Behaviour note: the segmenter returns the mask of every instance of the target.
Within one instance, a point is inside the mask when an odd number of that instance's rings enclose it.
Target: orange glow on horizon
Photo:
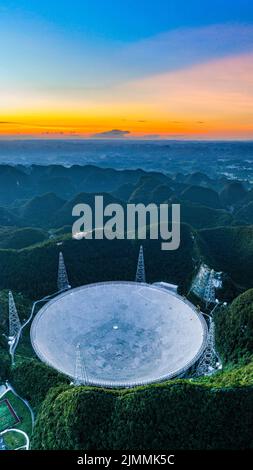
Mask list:
[[[161,138],[240,139],[253,139],[253,54],[244,54],[205,63],[181,70],[144,78],[116,86],[93,96],[83,95],[79,93],[53,95],[26,90],[21,90],[14,95],[11,91],[0,94],[1,103],[0,120],[0,138],[86,138],[115,129],[126,131],[125,138],[139,138],[151,135]]]

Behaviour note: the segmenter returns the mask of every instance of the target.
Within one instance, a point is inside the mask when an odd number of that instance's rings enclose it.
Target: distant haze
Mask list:
[[[140,168],[151,171],[161,171],[165,173],[187,173],[199,171],[210,174],[224,174],[228,177],[232,178],[253,179],[253,142],[223,142],[157,141],[123,141],[118,140],[112,141],[95,140],[75,141],[47,140],[35,141],[0,141],[0,163],[29,165],[34,164],[61,164],[66,166],[91,164],[102,167],[108,167],[122,169],[133,169]]]

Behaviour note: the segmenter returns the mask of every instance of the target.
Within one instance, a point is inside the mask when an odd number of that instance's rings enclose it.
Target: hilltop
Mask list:
[[[185,175],[130,170],[124,171],[77,165],[68,168],[58,165],[23,167],[16,168],[5,165],[0,170],[4,190],[0,192],[0,287],[1,291],[0,302],[0,376],[2,381],[9,379],[20,394],[30,402],[38,414],[32,445],[34,449],[102,449],[143,449],[183,448],[196,449],[245,448],[253,447],[249,425],[252,414],[252,342],[253,232],[251,208],[252,191],[248,185],[236,185],[227,179],[196,172]],[[72,387],[67,378],[39,361],[32,349],[29,336],[29,328],[25,328],[17,350],[15,367],[11,369],[6,338],[8,331],[8,290],[12,289],[22,323],[29,316],[32,302],[56,291],[59,251],[63,252],[70,282],[73,287],[94,282],[113,280],[134,280],[140,240],[74,240],[71,235],[72,209],[76,203],[87,203],[93,208],[96,194],[103,195],[105,203],[121,204],[123,208],[129,203],[181,204],[181,244],[177,251],[161,252],[161,240],[143,240],[147,278],[147,282],[165,281],[179,285],[180,294],[187,295],[192,280],[202,263],[224,273],[224,287],[222,293],[216,292],[224,300],[234,300],[227,308],[218,309],[215,316],[216,334],[216,346],[223,361],[224,370],[209,377],[173,380],[165,383],[127,390],[103,390],[90,387]],[[12,199],[7,193],[7,184],[12,194]],[[233,409],[237,412],[235,420]]]

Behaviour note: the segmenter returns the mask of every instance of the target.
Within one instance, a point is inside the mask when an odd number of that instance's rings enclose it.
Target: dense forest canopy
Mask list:
[[[30,402],[38,415],[33,440],[33,448],[107,449],[222,448],[252,448],[250,424],[252,418],[253,290],[253,257],[252,190],[249,184],[231,181],[224,177],[212,178],[199,171],[191,174],[169,174],[139,170],[102,169],[91,165],[66,167],[57,165],[22,167],[0,165],[0,362],[0,381],[10,380],[19,393]],[[181,244],[177,251],[161,252],[161,240],[143,240],[147,282],[166,281],[179,285],[179,293],[187,295],[192,280],[202,262],[224,274],[224,286],[220,295],[223,300],[234,300],[228,307],[219,309],[215,315],[216,345],[223,362],[224,370],[207,378],[177,380],[127,391],[106,390],[70,386],[68,379],[39,361],[31,348],[28,326],[23,333],[17,352],[15,367],[11,367],[7,343],[8,327],[8,289],[13,291],[21,322],[28,318],[33,301],[56,291],[59,251],[63,252],[70,282],[73,287],[94,282],[114,280],[134,280],[140,240],[73,240],[71,236],[72,208],[77,202],[88,203],[94,208],[94,196],[99,193],[104,195],[105,203],[118,203],[124,206],[129,202],[181,204]],[[193,299],[197,305],[200,299]]]

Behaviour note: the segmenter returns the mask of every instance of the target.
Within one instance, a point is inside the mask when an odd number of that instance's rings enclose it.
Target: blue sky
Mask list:
[[[228,54],[251,50],[253,43],[251,32],[243,33],[242,26],[253,24],[253,3],[248,0],[215,0],[211,1],[189,0],[127,0],[123,1],[109,0],[71,0],[38,1],[31,0],[7,1],[3,0],[0,4],[0,58],[3,66],[2,75],[2,83],[18,82],[20,86],[25,85],[36,87],[68,88],[108,86],[110,83],[184,67]],[[239,25],[240,31],[231,29],[232,24]],[[207,29],[215,25],[216,29]]]
[[[79,33],[85,36],[90,35],[95,39],[103,38],[110,40],[133,41],[152,36],[162,32],[178,28],[203,26],[217,23],[236,22],[253,23],[253,6],[251,0],[152,0],[75,0],[71,1],[61,0],[30,0],[8,1],[2,0],[0,6],[0,10],[5,17],[12,16],[20,19],[24,17],[34,23],[44,21],[52,25],[57,31],[63,31],[67,35]]]
[[[169,100],[165,84],[163,88],[167,99],[162,110],[163,100],[159,91],[162,79],[159,75],[164,75],[169,84],[172,79],[171,93],[175,90],[182,119],[184,109],[174,73],[189,72],[194,68],[209,64],[211,73],[213,62],[234,58],[235,64],[228,63],[234,77],[239,62],[242,69],[239,84],[231,83],[228,89],[226,104],[227,114],[232,112],[227,105],[230,98],[235,99],[234,109],[239,109],[237,101],[240,94],[240,112],[244,121],[248,119],[247,136],[251,131],[251,114],[248,108],[245,92],[251,97],[249,65],[253,51],[253,0],[124,0],[74,0],[70,1],[60,0],[26,0],[12,1],[0,0],[0,121],[5,122],[14,121],[15,116],[27,116],[27,122],[37,127],[39,113],[46,114],[50,125],[64,112],[68,123],[73,119],[73,129],[78,121],[79,129],[83,121],[88,128],[88,116],[99,124],[100,116],[102,124],[97,129],[98,133],[107,131],[106,124],[107,118],[111,125],[120,127],[120,121],[130,115],[137,116],[136,122],[144,122],[145,116],[154,113],[154,117],[175,115],[168,122],[178,122],[177,105],[173,95]],[[209,90],[203,90],[196,99],[198,109],[197,120],[201,121],[206,98],[212,116],[210,93],[221,100],[224,81],[225,65],[216,66],[215,87],[209,82]],[[195,78],[191,75],[192,88],[182,94],[192,100],[194,85],[206,72],[201,69],[195,71]],[[158,124],[150,127],[146,132],[157,132]],[[196,115],[192,102],[191,116]],[[161,129],[166,132],[165,118]],[[156,101],[160,103],[159,109],[155,109]],[[203,78],[200,88],[205,86]],[[217,119],[220,112],[217,107]]]

